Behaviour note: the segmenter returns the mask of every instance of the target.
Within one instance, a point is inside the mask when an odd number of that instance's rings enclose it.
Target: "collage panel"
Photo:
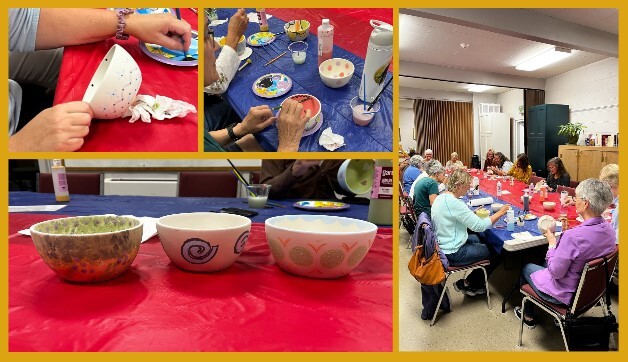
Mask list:
[[[204,85],[204,150],[209,152],[226,151],[393,152],[393,101],[393,8],[349,8],[337,9],[315,8],[256,8],[242,9],[206,8]]]
[[[393,352],[393,170],[391,160],[373,159],[318,160],[202,159],[67,159],[9,159],[8,176],[8,352],[45,351],[63,352],[128,351],[177,352],[191,351],[276,352]]]
[[[69,152],[76,151],[99,152],[198,152],[198,10],[194,8],[118,8],[112,9],[62,8],[10,8],[9,13],[9,152]]]
[[[400,216],[399,239],[399,351],[541,351],[618,350],[619,273],[616,267],[619,244],[618,220],[619,216],[619,73],[618,8],[530,9],[403,9],[399,9],[399,56]]]

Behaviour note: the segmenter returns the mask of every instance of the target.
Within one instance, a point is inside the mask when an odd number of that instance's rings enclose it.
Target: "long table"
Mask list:
[[[99,42],[65,48],[55,95],[54,104],[81,100],[95,71],[106,54],[114,44],[119,44],[135,59],[142,73],[142,83],[137,94],[154,96],[161,95],[192,104],[198,109],[198,67],[182,67],[160,63],[141,51],[138,39],[131,37],[125,41],[112,38]],[[145,123],[139,120],[130,125],[128,117],[110,120],[92,120],[90,131],[80,151],[100,152],[105,151],[125,152],[132,151],[143,151],[196,152],[198,148],[198,113],[190,113],[185,117],[160,121],[155,119],[150,123]],[[198,16],[191,10],[184,7],[181,11],[182,18],[192,25],[192,29],[198,29]]]
[[[389,86],[379,100],[382,106],[374,121],[368,126],[362,127],[353,123],[349,101],[358,94],[370,32],[373,28],[369,25],[369,19],[381,20],[392,24],[392,11],[388,9],[312,9],[266,9],[267,13],[273,16],[269,21],[270,31],[279,34],[274,42],[264,47],[252,47],[251,64],[237,72],[224,96],[239,116],[243,118],[252,106],[267,104],[271,107],[278,106],[287,96],[304,93],[316,96],[322,102],[323,123],[320,129],[312,135],[303,137],[299,146],[299,151],[326,151],[318,142],[320,135],[326,128],[331,127],[334,133],[343,135],[346,145],[337,150],[342,151],[363,151],[392,152],[392,91],[393,87]],[[321,18],[329,18],[336,26],[335,31],[333,56],[347,59],[354,63],[355,69],[354,75],[348,85],[335,89],[327,87],[320,78],[317,65],[317,28],[321,23]],[[306,64],[295,66],[289,53],[269,65],[263,65],[283,52],[291,42],[283,31],[284,24],[295,19],[309,20],[311,24],[309,36],[305,40],[308,44]],[[284,96],[272,99],[266,99],[256,96],[251,90],[254,80],[267,73],[283,73],[291,77],[293,84],[291,90]],[[274,125],[254,135],[265,151],[276,151],[278,144],[277,129]],[[219,19],[231,18],[236,9],[217,9]],[[226,36],[228,23],[214,27],[215,36]],[[244,36],[259,32],[259,24],[250,22]],[[385,81],[392,77],[390,70]],[[255,9],[246,9],[248,14]]]
[[[141,245],[139,252],[129,271],[111,281],[92,284],[76,284],[63,281],[47,267],[37,253],[30,237],[20,235],[18,231],[40,221],[72,215],[116,213],[155,217],[176,212],[188,212],[215,206],[214,199],[184,198],[74,195],[66,208],[52,213],[9,213],[9,351],[18,351],[392,351],[392,228],[379,228],[372,247],[364,259],[348,276],[333,280],[321,280],[298,277],[285,272],[276,265],[265,238],[263,219],[272,216],[265,211],[287,214],[304,214],[301,210],[276,208],[262,210],[252,226],[250,237],[243,252],[234,265],[220,272],[207,274],[186,272],[172,265],[156,236]],[[48,203],[52,195],[20,192],[10,192],[9,205],[31,205]],[[351,209],[360,211],[353,216],[365,216],[363,205],[351,205]],[[233,199],[242,207],[241,199]]]

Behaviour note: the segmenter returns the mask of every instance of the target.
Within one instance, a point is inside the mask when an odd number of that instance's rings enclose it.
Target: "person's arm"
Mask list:
[[[117,31],[118,19],[116,12],[102,9],[72,8],[41,8],[35,45],[35,49],[48,49],[74,45],[86,44],[103,40],[115,36]],[[124,33],[135,37],[144,42],[155,43],[174,50],[188,49],[191,43],[191,28],[189,24],[169,14],[157,14],[143,15],[134,13],[125,16],[126,22]],[[181,44],[182,38],[185,44]]]
[[[308,122],[311,116],[311,111],[308,109],[303,115],[302,112],[303,106],[296,101],[288,99],[283,104],[277,118],[278,140],[277,152],[294,152],[298,151],[299,146],[306,123]]]
[[[502,171],[503,171],[502,175],[509,172],[514,165],[512,162],[508,161],[506,161],[502,167]]]
[[[570,233],[563,233],[560,243],[555,243],[553,248],[551,243],[546,255],[547,268],[551,276],[555,279],[559,279],[565,276],[574,260],[578,257],[579,253],[577,240],[570,237]]]
[[[307,177],[307,174],[312,167],[314,167],[321,162],[317,160],[262,160],[262,170],[260,179],[260,183],[268,184],[271,185],[270,194],[270,198],[277,199],[283,198],[285,193],[299,180],[304,177]]]
[[[481,218],[468,208],[465,203],[456,199],[452,202],[448,202],[447,205],[449,207],[453,217],[464,225],[469,229],[476,232],[480,232],[486,230],[491,226],[492,222],[490,218]]]
[[[532,174],[532,169],[530,165],[528,165],[528,167],[524,173],[523,178],[524,176],[524,180],[521,181],[524,181],[527,185],[530,181],[530,178]]]
[[[265,106],[259,106],[251,107],[246,117],[239,123],[234,126],[232,130],[236,137],[241,138],[247,135],[259,132],[272,124],[276,119],[268,106],[264,105]],[[209,133],[216,142],[223,146],[235,141],[229,136],[227,129],[222,129],[215,131],[210,131]]]
[[[562,174],[560,180],[560,184],[567,187],[570,187],[570,176],[567,174]]]
[[[212,83],[205,83],[205,92],[209,94],[221,94],[225,93],[231,81],[234,77],[237,71],[240,61],[236,51],[228,45],[225,45],[220,52],[215,64],[216,70],[218,74],[218,79]],[[205,70],[207,73],[208,69]]]

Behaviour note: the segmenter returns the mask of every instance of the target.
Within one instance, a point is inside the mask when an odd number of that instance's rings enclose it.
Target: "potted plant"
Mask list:
[[[569,123],[564,125],[560,125],[559,128],[558,134],[563,135],[567,137],[567,144],[577,144],[580,134],[580,133],[587,127],[580,123]]]

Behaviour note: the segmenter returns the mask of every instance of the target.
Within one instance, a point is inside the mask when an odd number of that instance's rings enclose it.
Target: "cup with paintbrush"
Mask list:
[[[392,80],[392,76],[372,102],[363,101],[357,96],[352,99],[350,103],[350,106],[352,110],[353,119],[354,123],[360,126],[368,126],[373,120],[376,114],[380,111],[381,105],[379,100],[384,91]],[[365,100],[367,95],[364,95]]]

